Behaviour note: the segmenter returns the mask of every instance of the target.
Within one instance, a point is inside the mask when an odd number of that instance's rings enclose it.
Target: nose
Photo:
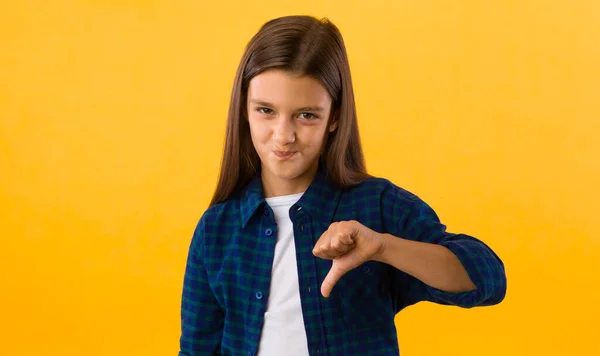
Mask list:
[[[295,128],[292,122],[286,118],[280,117],[277,121],[275,125],[273,134],[273,138],[275,142],[278,146],[282,146],[296,142],[295,141]]]

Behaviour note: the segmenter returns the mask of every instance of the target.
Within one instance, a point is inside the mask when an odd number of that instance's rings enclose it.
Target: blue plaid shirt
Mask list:
[[[382,178],[371,178],[356,186],[345,190],[336,187],[321,169],[313,182],[289,213],[293,223],[301,303],[310,355],[399,355],[399,349],[394,320],[395,315],[404,308],[421,301],[427,301],[466,308],[497,304],[504,298],[507,285],[503,263],[491,249],[479,240],[463,234],[449,233],[431,208],[416,196]],[[258,175],[249,185],[231,199],[208,209],[200,219],[191,242],[184,279],[181,314],[182,326],[179,356],[218,355],[256,355],[269,292],[277,229],[272,210],[265,202],[260,179]],[[462,293],[447,293],[433,288],[387,264],[369,261],[344,275],[333,289],[330,298],[321,297],[320,287],[333,262],[313,256],[312,249],[318,239],[333,221],[355,220],[376,231],[408,239],[444,245],[457,255],[477,289]]]

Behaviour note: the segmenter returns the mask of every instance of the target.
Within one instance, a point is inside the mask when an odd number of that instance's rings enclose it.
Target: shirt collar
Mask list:
[[[334,182],[329,179],[325,168],[319,168],[313,181],[306,191],[294,206],[295,210],[293,214],[297,213],[299,208],[306,211],[312,217],[313,221],[319,222],[326,228],[331,224],[340,196],[341,190]],[[246,187],[241,195],[240,206],[240,214],[242,227],[245,227],[248,222],[256,212],[265,202],[261,179],[259,171]]]

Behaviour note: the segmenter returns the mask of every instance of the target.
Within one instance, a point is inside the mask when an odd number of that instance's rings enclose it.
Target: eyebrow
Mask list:
[[[319,106],[314,106],[312,107],[302,107],[295,110],[298,111],[314,111],[312,112],[324,111],[324,108]],[[268,102],[261,100],[255,99],[251,99],[250,102],[260,106],[271,107],[275,107],[274,105]]]

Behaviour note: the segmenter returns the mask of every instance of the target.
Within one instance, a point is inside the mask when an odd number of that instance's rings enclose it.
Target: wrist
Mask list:
[[[395,250],[397,250],[396,246],[402,239],[396,237],[390,234],[386,233],[380,234],[380,238],[382,246],[379,253],[372,259],[375,261],[380,262],[388,264],[393,264],[392,261],[393,260],[392,256],[396,255]]]

